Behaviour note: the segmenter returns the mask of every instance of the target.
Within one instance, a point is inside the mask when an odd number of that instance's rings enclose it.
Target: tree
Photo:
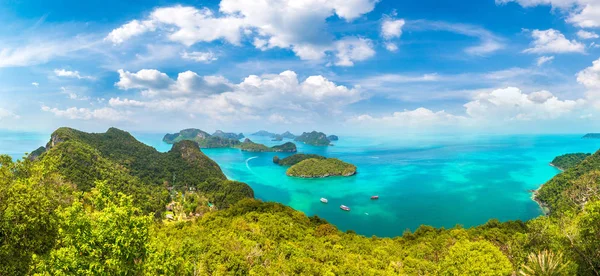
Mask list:
[[[526,264],[522,265],[520,272],[519,270],[520,275],[527,276],[553,276],[570,275],[574,273],[568,271],[569,269],[570,262],[564,260],[562,252],[555,253],[551,251],[546,250],[536,253],[530,253]]]
[[[440,265],[440,275],[509,275],[512,271],[512,266],[507,257],[503,255],[499,249],[491,243],[486,241],[477,241],[473,242],[465,240],[466,241],[460,241],[450,248],[448,255],[443,259]]]

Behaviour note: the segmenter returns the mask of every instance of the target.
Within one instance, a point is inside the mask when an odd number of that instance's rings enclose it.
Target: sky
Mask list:
[[[261,129],[298,132],[314,130],[343,134],[368,133],[372,134],[433,133],[580,133],[600,131],[600,0],[466,0],[462,1],[430,0],[240,0],[186,1],[146,0],[142,1],[0,0],[0,93],[0,130],[50,131],[62,126],[100,132],[112,127],[141,132],[173,132],[185,128],[249,132]]]

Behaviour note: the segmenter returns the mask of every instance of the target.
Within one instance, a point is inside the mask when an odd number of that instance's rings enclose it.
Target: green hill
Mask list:
[[[274,157],[273,160],[274,163],[282,166],[291,166],[296,164],[304,160],[309,159],[325,159],[325,157],[319,155],[313,154],[295,154],[282,159],[281,159],[277,156]]]
[[[244,142],[237,146],[239,148],[243,151],[254,152],[296,152],[297,150],[296,146],[294,143],[288,142],[281,145],[274,146],[272,147],[268,147],[262,144],[256,143],[247,138],[246,138]]]
[[[311,158],[310,159],[306,159],[290,167],[286,172],[287,176],[292,176],[306,178],[320,178],[334,176],[351,176],[356,174],[356,166],[334,158],[319,159]]]
[[[218,131],[213,135],[208,134],[208,133],[198,129],[185,129],[178,133],[172,134],[166,134],[163,139],[164,142],[171,144],[186,140],[196,142],[200,148],[223,148],[234,147],[240,144],[239,137],[243,137],[243,134],[226,133],[221,131]]]
[[[305,132],[301,135],[296,137],[295,140],[309,145],[320,146],[326,146],[330,145],[331,141],[327,138],[327,135],[321,132],[318,132],[314,131],[309,133]]]
[[[561,170],[565,170],[573,167],[577,165],[583,161],[583,160],[591,155],[590,153],[574,153],[570,154],[567,154],[555,157],[550,164]]]

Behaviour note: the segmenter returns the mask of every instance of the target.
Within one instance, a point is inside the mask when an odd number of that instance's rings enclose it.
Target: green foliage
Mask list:
[[[243,136],[240,132],[239,136],[233,133],[227,133],[220,131],[215,132],[215,134],[211,135],[201,130],[197,129],[185,129],[178,133],[172,134],[166,134],[163,139],[163,141],[169,144],[174,144],[183,141],[193,141],[197,143],[200,148],[225,148],[234,147],[240,144],[239,139],[243,137]]]
[[[527,276],[552,276],[571,275],[573,272],[568,272],[569,262],[564,262],[562,253],[555,253],[545,250],[537,253],[531,253],[528,257],[527,263],[523,265],[521,270],[519,271],[520,275]]]
[[[273,159],[273,162],[279,165],[284,166],[292,166],[304,160],[309,159],[325,159],[325,157],[315,154],[295,154],[282,159],[279,159],[276,155]]]
[[[563,171],[571,168],[577,165],[582,162],[585,158],[589,157],[592,154],[586,153],[570,153],[572,154],[567,154],[559,156],[553,159],[551,163],[554,166]]]
[[[309,133],[305,132],[301,135],[296,137],[295,140],[296,141],[302,142],[309,145],[320,146],[327,146],[329,145],[331,141],[327,138],[327,135],[321,132],[313,131]]]
[[[342,161],[338,159],[334,158],[321,159],[309,158],[311,159],[306,159],[290,167],[286,172],[287,176],[292,176],[308,178],[313,178],[333,176],[350,176],[356,174],[356,166]]]
[[[489,242],[485,241],[477,241],[473,242],[467,241],[460,241],[450,248],[449,252],[440,265],[440,275],[510,275],[512,271],[511,263],[502,253],[499,249]]]
[[[256,143],[247,138],[246,138],[244,142],[237,146],[239,148],[243,151],[254,152],[296,152],[296,146],[294,143],[288,142],[284,143],[284,144],[271,147],[268,147],[262,144]]]
[[[224,180],[213,178],[201,183],[197,186],[197,190],[205,195],[210,202],[214,203],[218,209],[224,209],[245,198],[254,198],[254,192],[247,184],[236,181]]]

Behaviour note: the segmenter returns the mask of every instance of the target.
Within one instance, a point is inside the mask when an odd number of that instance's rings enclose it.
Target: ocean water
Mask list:
[[[341,136],[334,146],[320,147],[298,144],[299,152],[320,154],[329,157],[335,157],[354,164],[358,167],[358,174],[351,177],[338,177],[308,180],[289,177],[285,175],[286,168],[271,163],[274,156],[284,157],[291,154],[273,153],[254,153],[242,152],[236,149],[202,149],[206,154],[217,162],[229,178],[248,183],[254,190],[257,198],[267,201],[275,201],[288,205],[309,215],[317,215],[336,225],[341,230],[353,230],[362,235],[399,236],[407,229],[414,230],[422,224],[438,227],[451,227],[459,224],[467,227],[481,224],[494,217],[502,221],[519,219],[526,220],[542,215],[540,208],[531,198],[531,191],[560,172],[547,164],[557,155],[575,152],[594,152],[600,148],[600,140],[582,139],[577,135],[449,136],[411,136],[374,138]],[[0,132],[0,153],[7,153],[16,158],[44,144],[49,138],[48,134]],[[139,140],[162,151],[168,151],[171,146],[161,141],[163,134],[133,133]],[[253,141],[270,145],[281,144],[268,138],[249,136]],[[350,206],[351,212],[340,211],[340,204]],[[330,202],[325,205],[318,200],[323,196]],[[370,200],[371,195],[380,195],[380,200]]]

